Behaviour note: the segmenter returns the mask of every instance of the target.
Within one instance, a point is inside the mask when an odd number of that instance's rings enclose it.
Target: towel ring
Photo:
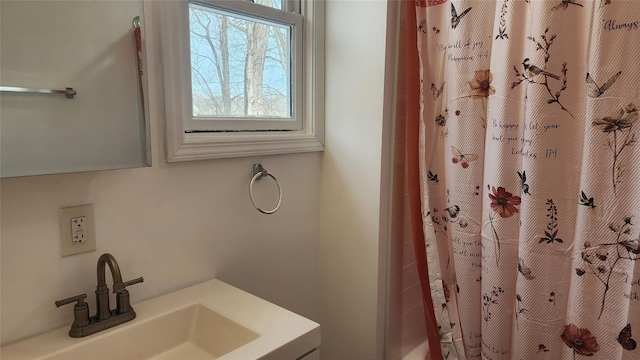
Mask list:
[[[270,172],[263,168],[261,164],[253,164],[253,176],[250,182],[249,187],[249,192],[250,198],[254,207],[260,212],[264,214],[273,214],[278,210],[281,205],[282,199],[282,189],[276,177]],[[274,208],[270,210],[265,210],[259,207],[255,199],[253,192],[253,186],[256,181],[261,179],[266,176],[271,177],[275,182],[277,186],[279,194],[278,202]]]

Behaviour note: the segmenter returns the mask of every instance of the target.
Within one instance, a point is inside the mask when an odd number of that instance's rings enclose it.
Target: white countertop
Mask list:
[[[101,347],[102,351],[91,353],[91,359],[85,359],[83,354],[83,360],[114,359],[115,352],[107,344],[119,333],[132,326],[142,326],[147,322],[177,310],[193,305],[200,304],[258,334],[258,338],[240,347],[217,358],[223,360],[249,360],[253,359],[276,360],[294,360],[320,345],[320,325],[314,322],[278,306],[218,280],[214,279],[180,290],[132,305],[138,316],[134,320],[83,338],[72,338],[68,336],[69,326],[65,327],[12,344],[0,348],[0,356],[3,360],[26,359],[47,359],[68,358],[69,351],[81,353],[80,349]],[[98,342],[105,342],[104,346]],[[91,309],[92,314],[96,311]]]

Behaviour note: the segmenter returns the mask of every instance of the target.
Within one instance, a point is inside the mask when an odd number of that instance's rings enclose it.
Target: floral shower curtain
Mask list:
[[[431,276],[431,293],[444,359],[640,359],[640,265],[640,151],[639,140],[640,94],[640,1],[622,0],[416,0],[414,6],[421,81],[419,163],[422,209],[427,237],[428,269]]]

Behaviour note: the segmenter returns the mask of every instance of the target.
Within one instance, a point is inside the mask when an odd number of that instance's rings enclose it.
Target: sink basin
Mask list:
[[[196,304],[172,312],[165,315],[126,327],[105,337],[98,343],[93,341],[44,358],[48,360],[83,359],[105,360],[114,359],[215,359],[259,337],[259,334],[223,316],[201,304]]]
[[[259,359],[298,359],[319,346],[320,338],[318,324],[218,280],[212,280],[133,305],[137,315],[135,320],[84,338],[69,338],[66,327],[0,348],[0,355],[3,360],[20,359],[60,360],[75,359],[107,360],[118,359],[142,360],[187,359],[193,360],[208,359],[240,360]]]

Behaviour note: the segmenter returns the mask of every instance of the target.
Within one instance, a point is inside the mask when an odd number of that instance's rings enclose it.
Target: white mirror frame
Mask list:
[[[163,48],[163,65],[164,69],[166,141],[165,148],[168,162],[265,155],[322,151],[324,147],[324,33],[325,5],[324,0],[302,0],[302,13],[304,17],[304,35],[305,41],[303,67],[304,80],[303,91],[303,129],[298,131],[268,132],[214,132],[186,133],[181,116],[184,106],[191,106],[181,101],[182,96],[172,96],[173,89],[187,88],[183,82],[190,80],[179,77],[181,66],[189,66],[187,57],[178,55],[189,54],[189,49],[177,48],[181,44],[188,47],[189,41],[178,41],[179,32],[175,31],[182,21],[188,20],[176,15],[181,12],[176,11],[177,2],[164,2],[162,9],[162,27],[161,32]]]

